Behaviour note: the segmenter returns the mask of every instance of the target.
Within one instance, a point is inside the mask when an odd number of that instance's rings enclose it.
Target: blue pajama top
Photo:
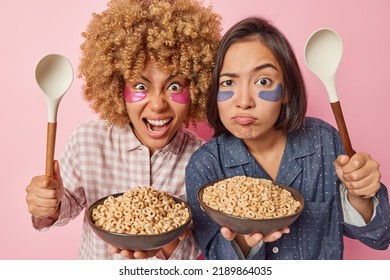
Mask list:
[[[257,253],[253,255],[250,259],[283,259],[287,260],[304,259],[343,259],[343,235],[355,239],[374,249],[384,250],[388,248],[390,240],[390,209],[387,188],[382,184],[376,196],[379,202],[376,208],[376,214],[372,221],[365,226],[359,227],[344,223],[340,194],[340,181],[336,175],[333,163],[339,154],[345,154],[338,131],[330,125],[321,120],[307,117],[304,128],[288,135],[285,149],[275,181],[294,188],[301,193],[304,198],[305,206],[303,213],[290,227],[290,233],[284,235],[277,241],[264,244]],[[218,179],[227,178],[239,175],[270,179],[270,177],[251,155],[242,140],[230,135],[222,135],[212,139],[196,151],[192,156],[186,168],[186,185],[189,205],[193,213],[194,231],[203,253],[206,259],[239,259],[238,253],[234,249],[231,242],[226,240],[220,233],[220,226],[211,220],[201,209],[197,200],[197,192],[205,184]]]

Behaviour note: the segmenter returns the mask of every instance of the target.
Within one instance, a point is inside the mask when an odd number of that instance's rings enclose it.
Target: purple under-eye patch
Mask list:
[[[264,91],[260,91],[258,94],[259,97],[264,100],[267,101],[275,102],[280,100],[282,97],[283,90],[282,88],[282,84],[280,83],[278,83],[275,89],[271,90]]]
[[[218,91],[217,94],[217,102],[222,102],[227,100],[233,97],[234,93],[234,91]]]
[[[132,103],[141,101],[146,97],[146,93],[144,92],[132,92],[129,87],[125,87],[124,94],[124,98],[127,103]]]

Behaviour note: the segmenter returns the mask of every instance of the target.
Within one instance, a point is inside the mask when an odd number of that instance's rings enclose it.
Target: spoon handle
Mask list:
[[[46,157],[46,170],[45,175],[52,178],[53,176],[54,155],[55,147],[56,131],[57,127],[57,123],[52,123],[48,122],[47,131],[47,136]]]
[[[344,149],[347,155],[350,157],[354,154],[346,125],[343,115],[341,106],[339,101],[335,101],[337,102],[330,102],[333,113],[335,117],[339,132],[343,143]]]

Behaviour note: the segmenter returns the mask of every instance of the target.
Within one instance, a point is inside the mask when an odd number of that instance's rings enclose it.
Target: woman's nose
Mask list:
[[[168,97],[163,93],[156,92],[151,95],[151,98],[149,102],[149,106],[150,106],[152,110],[156,111],[160,111],[166,108],[168,104],[166,98]]]
[[[245,86],[236,89],[235,98],[235,105],[237,108],[246,109],[254,108],[255,104],[250,88]]]

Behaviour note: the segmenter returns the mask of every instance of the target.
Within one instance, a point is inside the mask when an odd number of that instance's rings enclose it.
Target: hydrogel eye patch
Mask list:
[[[267,101],[275,102],[280,100],[282,97],[283,91],[281,82],[280,84],[279,82],[275,89],[271,90],[264,91],[260,91],[258,94],[259,97],[264,100]]]
[[[178,93],[174,93],[170,94],[169,98],[175,102],[181,104],[188,104],[190,100],[190,97],[188,87],[185,87],[182,92]]]
[[[129,87],[125,87],[124,94],[124,98],[127,104],[128,103],[132,103],[141,101],[146,97],[146,93],[144,92],[132,92]]]
[[[233,97],[234,93],[234,91],[218,91],[217,94],[217,102],[222,102],[227,100]]]
[[[280,84],[279,82],[275,89],[271,90],[263,91],[259,91],[258,96],[262,99],[266,101],[270,101],[274,102],[279,101],[282,97],[283,90],[281,82]],[[217,102],[222,102],[227,100],[233,97],[234,93],[234,91],[218,91],[217,94]]]
[[[127,103],[132,103],[141,101],[145,98],[147,94],[144,92],[135,92],[131,91],[129,87],[125,87],[124,94],[124,98]],[[188,104],[190,100],[190,96],[189,93],[188,88],[185,88],[182,92],[178,93],[174,93],[169,96],[170,99],[177,103],[182,104]]]

